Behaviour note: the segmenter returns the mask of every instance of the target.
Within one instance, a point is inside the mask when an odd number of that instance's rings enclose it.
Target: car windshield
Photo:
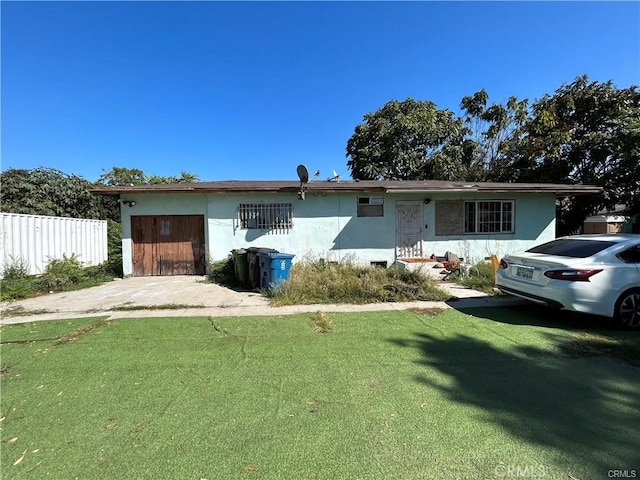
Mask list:
[[[532,248],[527,250],[527,252],[578,258],[585,258],[593,255],[617,243],[614,241],[575,239],[558,239]]]

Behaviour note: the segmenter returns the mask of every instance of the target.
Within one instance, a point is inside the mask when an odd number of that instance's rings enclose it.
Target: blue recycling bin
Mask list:
[[[287,280],[288,280],[292,261],[295,255],[275,252],[265,252],[259,253],[260,273],[260,289],[268,289],[276,287]]]

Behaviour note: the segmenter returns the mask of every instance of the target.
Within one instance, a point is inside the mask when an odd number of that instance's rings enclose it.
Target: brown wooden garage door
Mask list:
[[[204,215],[168,215],[166,216],[131,216],[132,240],[133,276],[203,275],[205,271]]]

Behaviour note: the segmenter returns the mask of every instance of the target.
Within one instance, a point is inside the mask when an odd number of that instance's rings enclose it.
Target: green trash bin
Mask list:
[[[234,263],[234,271],[236,279],[243,285],[246,285],[248,280],[248,267],[247,254],[246,250],[242,249],[232,250],[232,256]]]

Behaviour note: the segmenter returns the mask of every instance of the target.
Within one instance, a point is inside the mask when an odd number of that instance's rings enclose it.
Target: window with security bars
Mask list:
[[[238,228],[245,229],[271,230],[277,232],[281,231],[285,232],[293,227],[293,208],[291,203],[260,203],[258,204],[239,204],[237,213],[238,215]]]
[[[514,202],[510,200],[508,201],[465,201],[464,210],[464,223],[465,233],[514,233]]]

